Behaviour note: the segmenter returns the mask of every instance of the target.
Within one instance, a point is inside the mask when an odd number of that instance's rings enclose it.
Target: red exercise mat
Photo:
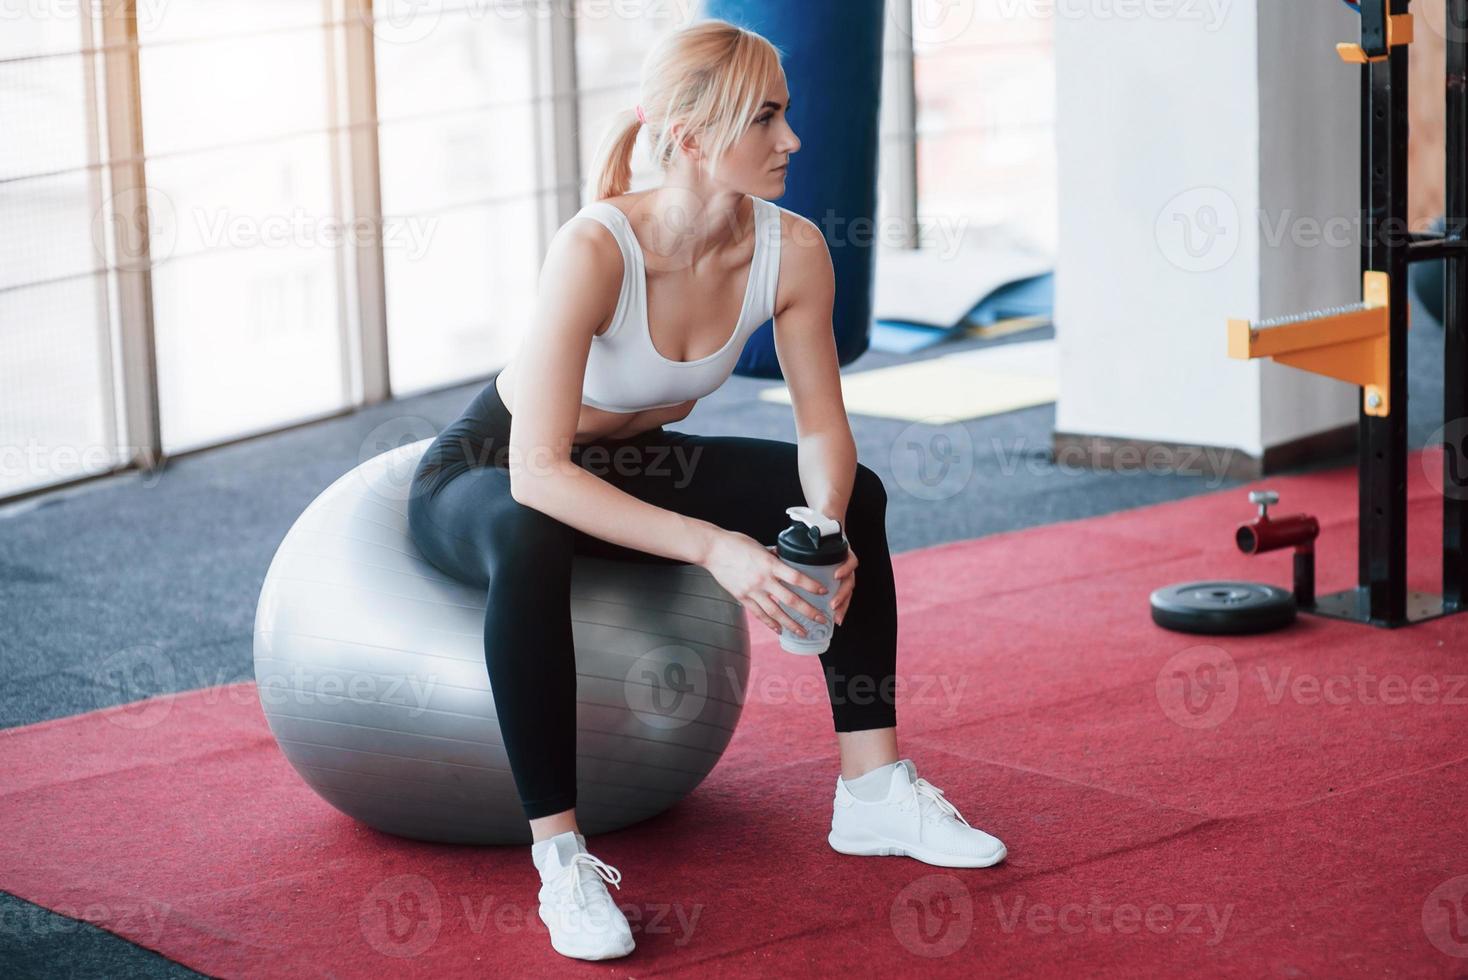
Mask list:
[[[206,689],[0,732],[0,887],[32,902],[96,924],[202,972],[223,976],[521,976],[561,970],[602,976],[929,975],[1034,976],[1448,974],[1468,969],[1468,862],[1460,843],[1468,770],[1461,736],[1468,718],[1468,617],[1391,632],[1309,618],[1287,632],[1252,638],[1189,638],[1154,628],[1146,608],[1152,587],[1215,575],[1289,585],[1287,555],[1244,559],[1232,550],[1230,527],[1250,512],[1242,488],[1162,505],[898,555],[902,748],[971,820],[1007,841],[1010,859],[993,870],[945,870],[906,859],[841,857],[824,843],[837,760],[816,662],[787,655],[758,623],[748,706],[726,756],[695,794],[663,817],[592,841],[593,851],[625,874],[619,898],[638,932],[637,952],[612,964],[578,964],[552,953],[535,912],[536,876],[526,848],[471,848],[401,841],[352,822],[313,795],[276,750],[250,683]],[[1321,518],[1320,591],[1347,587],[1354,577],[1355,472],[1345,470],[1267,482],[1285,495],[1281,513],[1306,508]],[[1414,456],[1411,513],[1412,587],[1437,589],[1441,504]],[[1182,686],[1209,679],[1204,698]]]

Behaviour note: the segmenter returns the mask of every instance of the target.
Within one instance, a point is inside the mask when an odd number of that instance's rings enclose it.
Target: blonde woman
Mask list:
[[[842,854],[911,856],[935,866],[981,867],[1003,859],[1004,845],[968,823],[897,749],[893,698],[897,629],[896,599],[885,527],[886,492],[876,472],[859,463],[842,400],[832,325],[834,273],[826,243],[812,223],[775,205],[800,142],[786,118],[790,96],[778,52],[766,38],[713,19],[671,33],[651,51],[643,67],[640,105],[623,113],[603,142],[594,178],[595,200],[558,231],[543,265],[536,324],[519,351],[430,446],[415,476],[409,527],[423,555],[451,576],[489,588],[484,648],[506,751],[533,839],[532,857],[542,879],[539,910],[557,952],[586,960],[623,956],[633,949],[631,930],[606,888],[622,875],[588,852],[576,821],[576,676],[568,596],[574,554],[699,564],[768,629],[803,631],[780,605],[822,618],[791,586],[819,593],[822,585],[782,563],[768,547],[787,522],[785,508],[802,502],[841,523],[850,549],[831,602],[836,629],[822,660],[841,760],[828,842]],[[773,315],[778,356],[792,395],[798,443],[738,437],[709,437],[668,429],[729,376],[749,334]],[[644,130],[666,179],[658,189],[628,194],[632,148]],[[621,462],[589,467],[582,452],[595,445]],[[688,467],[634,465],[674,450]]]

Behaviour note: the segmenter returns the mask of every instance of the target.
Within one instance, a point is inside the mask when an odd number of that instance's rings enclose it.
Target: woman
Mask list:
[[[587,852],[575,815],[576,678],[568,595],[574,554],[701,565],[770,630],[803,632],[783,606],[822,618],[791,586],[821,593],[821,584],[782,563],[767,546],[787,523],[785,508],[801,502],[842,523],[850,549],[830,605],[837,628],[822,659],[841,757],[829,843],[848,855],[906,854],[943,867],[987,867],[1005,856],[1000,841],[972,827],[897,751],[893,698],[897,621],[892,569],[885,532],[885,492],[878,474],[859,463],[842,400],[832,326],[833,270],[825,242],[812,223],[767,201],[782,195],[789,158],[801,146],[786,117],[789,95],[778,53],[766,38],[714,19],[672,33],[652,51],[643,67],[641,104],[616,123],[599,152],[595,201],[558,231],[542,267],[536,326],[519,351],[429,448],[415,476],[409,527],[423,555],[449,575],[489,588],[484,634],[487,663],[506,750],[533,838],[532,857],[541,875],[540,912],[557,952],[589,960],[625,955],[634,947],[629,926],[605,887],[622,875]],[[773,315],[781,367],[791,390],[799,442],[703,436],[667,429],[728,377],[749,334]],[[667,181],[655,190],[629,195],[631,152],[645,126]],[[690,466],[642,465],[671,451]],[[582,450],[598,445],[601,466],[587,466]]]

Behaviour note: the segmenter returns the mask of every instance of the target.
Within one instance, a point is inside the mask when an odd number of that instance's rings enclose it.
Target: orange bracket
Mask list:
[[[1390,278],[1385,272],[1367,271],[1363,277],[1363,303],[1259,322],[1230,318],[1228,328],[1228,352],[1230,357],[1245,360],[1269,356],[1279,363],[1360,385],[1363,389],[1363,411],[1370,416],[1387,417],[1391,410],[1390,365]]]
[[[1414,23],[1412,14],[1390,15],[1387,19],[1387,27],[1388,47],[1411,44],[1414,40]],[[1335,48],[1343,61],[1352,64],[1363,64],[1388,60],[1389,54],[1369,58],[1359,43],[1338,43]]]

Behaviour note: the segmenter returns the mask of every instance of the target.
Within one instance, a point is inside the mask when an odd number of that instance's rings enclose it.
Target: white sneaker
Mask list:
[[[572,830],[532,845],[532,857],[541,875],[542,886],[539,892],[539,915],[549,931],[552,947],[564,956],[586,960],[599,960],[625,956],[633,950],[635,944],[626,918],[607,890],[605,882],[620,888],[621,873],[587,852],[584,837]]]
[[[1006,848],[1000,840],[968,824],[955,807],[945,799],[941,790],[917,775],[914,763],[908,758],[895,765],[886,800],[872,803],[856,798],[838,776],[829,843],[838,852],[853,855],[904,855],[932,865],[948,867],[988,867],[1006,858]]]

